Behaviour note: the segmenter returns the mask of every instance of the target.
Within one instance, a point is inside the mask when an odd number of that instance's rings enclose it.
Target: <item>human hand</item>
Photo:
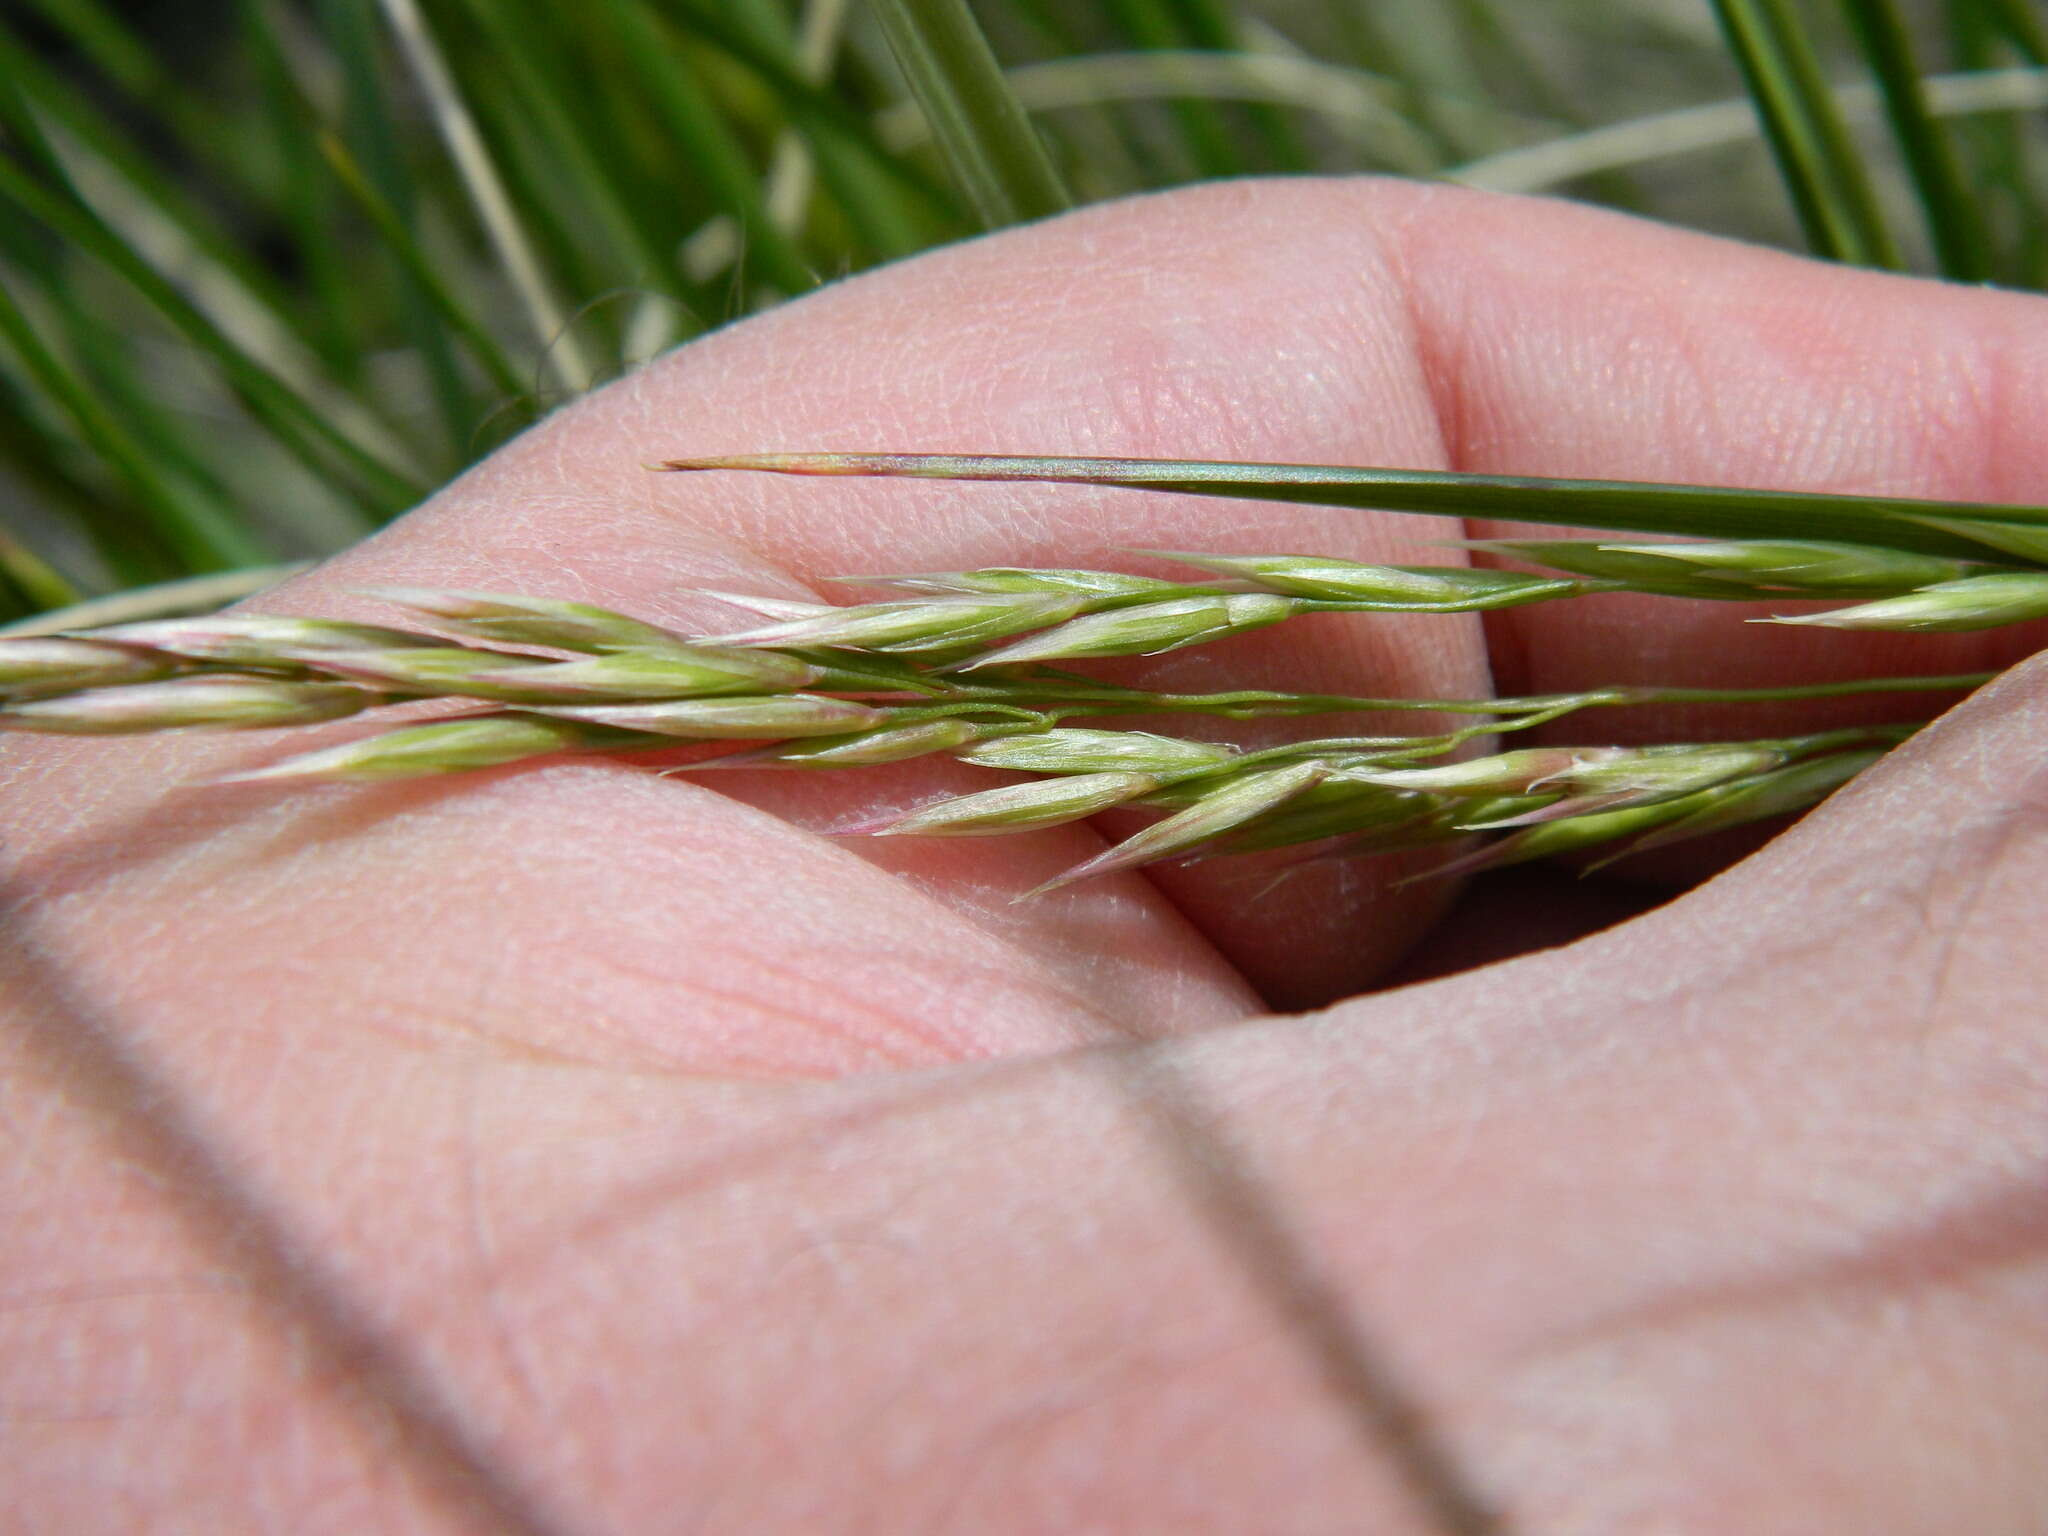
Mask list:
[[[679,782],[628,761],[578,760],[412,784],[296,790],[194,784],[276,752],[261,738],[8,745],[3,825],[12,899],[0,1119],[10,1140],[0,1264],[0,1479],[23,1530],[1014,1531],[2027,1531],[2044,1505],[2040,1183],[2048,1150],[2037,771],[2045,683],[2031,668],[1988,690],[1728,876],[1595,938],[1397,992],[1368,991],[1442,915],[1443,893],[1346,864],[1282,883],[1226,860],[1085,884],[1018,907],[1010,898],[1102,845],[1087,827],[975,843],[836,843],[806,829],[971,781],[947,766]],[[273,600],[290,611],[375,616],[355,588],[430,584],[586,598],[680,625],[718,621],[692,586],[803,594],[829,573],[1091,560],[1136,545],[1414,559],[1433,523],[1059,487],[880,485],[647,475],[649,458],[761,447],[1207,455],[2048,500],[2048,454],[2032,430],[2048,367],[2041,300],[1844,272],[1567,207],[1377,182],[1226,185],[1098,210],[891,268],[720,334],[551,419],[416,514]],[[1608,597],[1474,618],[1318,619],[1147,665],[1182,686],[1209,675],[1391,694],[1521,692],[1636,680],[1744,683],[1995,664],[2013,642],[1744,629],[1728,607]],[[1435,931],[1511,948],[1578,925],[1557,885]]]

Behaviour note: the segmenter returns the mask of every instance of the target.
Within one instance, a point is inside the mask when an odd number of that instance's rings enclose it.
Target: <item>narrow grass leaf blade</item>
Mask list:
[[[1219,58],[1240,57],[1257,62],[1246,50],[1246,40],[1237,15],[1244,8],[1218,0],[1175,0],[1175,7],[1189,43],[1196,50]],[[1296,172],[1310,169],[1311,161],[1307,148],[1287,117],[1270,105],[1250,103],[1240,108],[1265,150],[1263,169]]]
[[[35,10],[126,92],[143,101],[162,93],[168,85],[159,60],[119,15],[99,0],[34,0]]]
[[[293,455],[324,480],[336,479],[334,460],[365,487],[380,507],[393,512],[415,502],[424,489],[409,473],[390,465],[334,425],[329,416],[231,338],[175,285],[86,206],[50,191],[4,158],[0,158],[0,196],[84,251],[129,283],[198,349],[213,359],[253,413]]]
[[[1196,175],[1204,179],[1243,175],[1247,168],[1236,133],[1219,107],[1203,100],[1182,98],[1172,101],[1171,111],[1180,131],[1178,136]],[[1144,52],[1187,48],[1194,42],[1183,28],[1187,6],[1163,0],[1107,0],[1104,9],[1116,19],[1128,41]],[[1207,48],[1219,52],[1235,47],[1234,42],[1212,40]]]
[[[958,187],[985,227],[992,229],[1054,214],[1071,204],[1066,189],[965,0],[874,0],[873,10],[910,89],[927,118]]]
[[[665,461],[660,468],[681,471],[728,469],[811,475],[879,476],[1005,482],[1040,481],[1271,501],[1735,539],[1837,540],[1962,559],[1982,558],[1982,543],[1927,524],[1927,518],[1958,518],[2048,533],[2048,508],[1641,482],[1466,474],[1438,471],[1221,461],[990,455],[817,453],[730,455]]]
[[[2031,564],[2048,564],[2048,525],[2038,526],[1988,521],[1978,518],[1930,517],[1917,518],[1926,526],[1970,540],[1987,550],[2014,557]]]
[[[80,594],[69,580],[24,543],[7,533],[0,532],[0,580],[15,601],[18,611],[38,614],[78,603]]]
[[[677,25],[718,48],[758,76],[790,119],[805,130],[819,153],[820,175],[830,183],[850,222],[886,253],[907,254],[930,239],[932,229],[959,230],[965,217],[952,195],[904,157],[891,153],[864,114],[831,91],[805,77],[786,21],[772,6],[726,0],[667,0],[662,11]]]
[[[291,78],[308,151],[325,199],[330,252],[348,237],[352,269],[362,264],[338,205],[352,199],[384,242],[397,274],[395,307],[429,380],[443,424],[445,462],[460,463],[469,458],[480,413],[470,380],[457,359],[460,320],[451,313],[438,265],[424,259],[412,230],[422,217],[422,205],[395,114],[389,111],[381,44],[384,38],[376,0],[321,0],[318,11],[323,53],[339,76],[339,87],[322,90],[307,68],[283,71]],[[280,34],[288,24],[275,9],[280,0],[260,0],[269,31]],[[492,381],[500,398],[516,398],[522,390],[510,376]],[[480,354],[475,361],[489,373],[490,361]],[[350,328],[360,332],[365,323],[355,318]],[[272,37],[271,51],[285,52]]]
[[[619,54],[639,76],[640,95],[666,132],[680,163],[685,164],[739,225],[742,259],[761,278],[794,295],[816,285],[817,277],[793,240],[768,213],[756,174],[733,130],[699,82],[690,59],[677,49],[644,0],[611,0],[606,8],[624,44]]]
[[[1990,243],[1977,203],[1966,188],[1944,130],[1931,114],[1904,20],[1894,0],[1842,0],[1843,10],[1871,68],[1884,100],[1886,113],[1925,215],[1928,232],[1944,275],[1961,282],[1986,282],[1992,275]]]
[[[181,565],[174,553],[150,535],[146,522],[135,518],[127,487],[110,482],[91,452],[53,416],[37,387],[9,370],[0,357],[0,466],[22,493],[30,495],[48,514],[52,525],[79,531],[117,580],[148,582],[176,574]]]
[[[144,207],[216,269],[214,276],[231,279],[242,302],[259,305],[267,319],[288,329],[309,347],[316,347],[321,326],[304,304],[294,304],[287,286],[264,263],[254,246],[227,236],[195,204],[188,190],[164,172],[161,159],[152,159],[120,125],[120,106],[109,110],[43,63],[36,53],[0,29],[0,74],[11,75],[28,112],[15,111],[14,125],[43,145],[43,165],[77,192],[78,182],[65,166],[85,160],[95,182],[118,183],[121,195]],[[61,144],[42,132],[38,118],[45,118]]]
[[[2048,65],[2048,25],[2028,0],[1972,0],[1973,7],[2025,57],[2037,65]]]
[[[1755,102],[1782,177],[1815,252],[1837,261],[1897,269],[1902,263],[1802,23],[1789,0],[1713,0],[1722,29]]]
[[[441,267],[427,256],[399,214],[371,183],[340,140],[328,134],[319,141],[323,155],[343,190],[350,195],[414,284],[422,298],[452,334],[460,338],[473,359],[504,398],[515,399],[525,394],[528,386],[494,336],[459,301],[443,277]]]
[[[121,518],[106,511],[92,516],[88,527],[109,567],[124,581],[147,581],[182,572],[212,570],[261,561],[267,553],[239,524],[165,476],[103,398],[43,340],[4,283],[0,283],[0,339],[11,348],[36,386],[69,418],[75,432],[130,488],[139,517]]]
[[[538,343],[571,394],[588,390],[596,375],[568,328],[566,314],[555,298],[482,135],[414,0],[381,0],[391,27],[421,87],[480,223],[527,315]]]

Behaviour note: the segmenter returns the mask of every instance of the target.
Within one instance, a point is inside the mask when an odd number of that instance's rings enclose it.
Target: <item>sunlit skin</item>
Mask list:
[[[594,757],[382,787],[205,782],[364,730],[7,745],[0,765],[9,1027],[0,1040],[0,1488],[18,1531],[550,1532],[2025,1532],[2048,1499],[2048,1038],[2043,1026],[2047,673],[2023,666],[1721,878],[1637,916],[1641,892],[1538,875],[1473,893],[1391,881],[1415,865],[1191,865],[1010,899],[1106,845],[1087,824],[1004,839],[843,839],[817,830],[1003,779],[949,764],[686,780]],[[556,415],[389,531],[264,601],[274,611],[390,620],[362,587],[445,586],[582,598],[686,628],[733,624],[696,586],[810,599],[825,575],[1002,564],[1114,565],[1132,547],[1440,562],[1456,529],[1426,519],[1082,489],[649,473],[660,457],[789,448],[1229,456],[2048,502],[2048,306],[2038,299],[1846,271],[1567,206],[1391,183],[1300,181],[1219,186],[1103,208],[904,263],[723,331]],[[1374,694],[1524,692],[1632,681],[1745,684],[1994,665],[2026,651],[2016,636],[1856,636],[1744,624],[1733,606],[1604,597],[1475,616],[1322,616],[1125,670],[1182,689],[1236,682]],[[1602,716],[1616,740],[1782,731],[1892,710],[1856,704]],[[1521,951],[1518,958],[1391,990],[1388,979]]]

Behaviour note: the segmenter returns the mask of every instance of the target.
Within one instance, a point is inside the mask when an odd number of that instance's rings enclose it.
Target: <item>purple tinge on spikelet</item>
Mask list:
[[[855,701],[823,695],[793,694],[706,697],[643,703],[536,707],[531,714],[687,739],[774,739],[786,737],[840,735],[877,727],[889,721],[889,711]]]
[[[174,729],[255,729],[314,723],[354,714],[384,700],[380,694],[351,685],[230,676],[197,676],[98,689],[46,699],[23,701],[0,709],[0,729],[59,734],[135,734]]]
[[[138,622],[82,632],[81,638],[144,648],[161,654],[224,664],[279,667],[336,654],[439,647],[446,643],[435,637],[387,627],[340,621],[272,615],[208,615],[199,617]]]
[[[180,661],[133,648],[86,639],[57,636],[26,636],[0,639],[0,697],[18,699],[155,680],[179,669]]]
[[[932,598],[831,608],[767,626],[707,638],[710,643],[739,646],[855,648],[888,652],[913,652],[976,645],[1023,631],[1056,624],[1082,610],[1088,599],[1080,594],[1031,593]]]

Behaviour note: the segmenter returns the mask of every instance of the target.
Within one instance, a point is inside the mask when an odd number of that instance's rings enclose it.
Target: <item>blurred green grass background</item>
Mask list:
[[[10,0],[0,28],[0,622],[102,593],[321,555],[395,515],[556,404],[694,335],[864,267],[1066,206],[1202,179],[1261,174],[1388,172],[1575,197],[1841,260],[2031,289],[2048,283],[2047,22],[2028,0],[978,0],[397,0]]]

